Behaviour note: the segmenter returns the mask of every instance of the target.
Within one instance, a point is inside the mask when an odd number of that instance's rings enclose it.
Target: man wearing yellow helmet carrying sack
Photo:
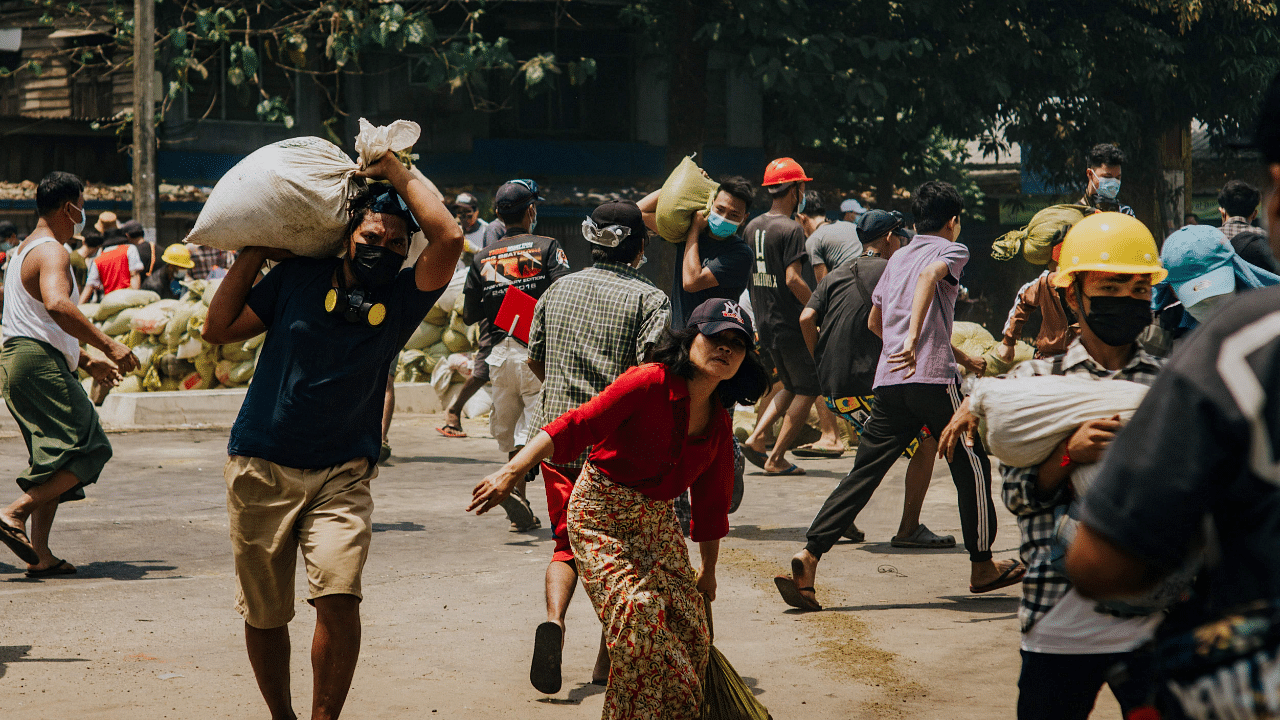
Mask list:
[[[1129,662],[1128,674],[1109,676],[1109,669],[1119,662],[1133,661],[1132,651],[1150,638],[1160,615],[1119,617],[1097,609],[1096,603],[1080,596],[1054,559],[1062,548],[1054,546],[1057,522],[1073,499],[1068,478],[1077,466],[1097,464],[1123,423],[1115,417],[1086,421],[1037,466],[1018,468],[1001,465],[1004,504],[1016,515],[1021,535],[1021,557],[1027,566],[1019,610],[1022,663],[1018,709],[1018,720],[1087,718],[1103,682],[1109,683],[1125,714],[1146,701],[1151,679],[1141,663]],[[1116,211],[1093,214],[1071,228],[1061,246],[1059,270],[1052,284],[1065,290],[1066,302],[1079,319],[1080,334],[1060,356],[1026,362],[1014,369],[1010,378],[1052,375],[1124,380],[1151,386],[1164,361],[1144,353],[1135,340],[1151,321],[1151,287],[1166,277],[1153,237],[1140,221]],[[939,439],[940,454],[948,458],[960,440],[970,444],[978,423],[965,400]]]

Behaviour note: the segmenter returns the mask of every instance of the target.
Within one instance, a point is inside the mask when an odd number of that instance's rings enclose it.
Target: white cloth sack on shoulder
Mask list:
[[[982,420],[985,427],[984,441],[989,452],[1007,465],[1014,467],[1030,467],[1042,463],[1055,448],[1084,422],[1119,415],[1122,421],[1129,420],[1146,395],[1148,387],[1130,381],[1061,376],[1039,376],[1023,378],[990,378],[978,380],[970,397],[970,408]],[[1076,468],[1072,481],[1078,494],[1082,494],[1091,472],[1081,473],[1085,468]]]
[[[346,202],[362,182],[352,177],[358,170],[371,164],[387,153],[410,149],[420,136],[420,128],[415,122],[399,120],[386,127],[375,127],[362,117],[355,145],[361,161],[355,164],[340,148],[319,137],[294,138],[267,145],[240,161],[217,182],[186,241],[220,249],[237,251],[248,245],[282,248],[304,256],[327,257],[339,254],[343,246],[343,231],[347,223]]]

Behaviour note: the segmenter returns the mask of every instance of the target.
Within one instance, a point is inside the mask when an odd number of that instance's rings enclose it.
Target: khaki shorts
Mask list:
[[[379,471],[363,457],[331,468],[312,470],[289,468],[258,458],[230,456],[223,472],[228,488],[228,510],[238,588],[236,607],[248,625],[265,630],[285,625],[294,617],[294,578],[299,548],[305,564],[309,588],[308,602],[327,595],[348,594],[361,598],[360,579],[371,541],[373,504],[369,484]]]

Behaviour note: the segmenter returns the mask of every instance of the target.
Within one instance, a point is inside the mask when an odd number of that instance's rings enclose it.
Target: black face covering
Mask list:
[[[1087,325],[1102,342],[1114,347],[1121,347],[1133,343],[1147,326],[1152,322],[1153,315],[1150,301],[1131,297],[1088,296],[1090,310],[1083,320]]]
[[[350,260],[352,271],[361,286],[370,289],[382,288],[392,283],[407,257],[382,246],[359,243],[355,243],[354,253]]]

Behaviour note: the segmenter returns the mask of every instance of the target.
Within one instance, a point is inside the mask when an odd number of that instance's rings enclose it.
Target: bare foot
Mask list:
[[[816,575],[816,569],[819,559],[806,549],[794,555],[791,561],[792,578],[803,597],[813,600],[817,604],[815,593],[812,589],[815,585]]]
[[[445,425],[448,427],[455,427],[453,428],[461,427],[461,423],[460,412],[454,412],[450,410],[446,410]]]

